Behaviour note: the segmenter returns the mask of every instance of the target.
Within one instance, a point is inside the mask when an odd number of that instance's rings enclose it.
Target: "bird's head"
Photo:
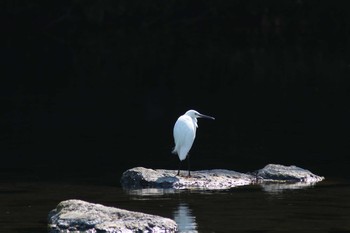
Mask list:
[[[207,115],[202,114],[195,110],[189,110],[184,114],[189,116],[193,119],[200,118],[205,118],[215,120],[215,118]]]

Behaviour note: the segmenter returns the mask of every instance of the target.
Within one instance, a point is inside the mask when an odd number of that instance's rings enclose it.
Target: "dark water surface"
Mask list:
[[[68,199],[81,199],[90,202],[158,215],[174,219],[178,223],[180,232],[278,232],[282,231],[297,232],[336,232],[341,233],[350,232],[350,186],[348,181],[331,180],[327,179],[313,186],[286,186],[282,185],[248,186],[219,191],[181,191],[154,189],[136,190],[123,190],[119,185],[103,184],[98,184],[94,181],[87,181],[71,183],[56,181],[0,181],[0,232],[39,233],[47,232],[47,213],[61,201]]]

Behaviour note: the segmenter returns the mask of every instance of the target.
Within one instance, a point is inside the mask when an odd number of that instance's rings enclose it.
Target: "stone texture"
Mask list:
[[[257,175],[259,179],[263,179],[266,183],[266,181],[276,182],[280,181],[285,182],[296,182],[311,183],[315,183],[323,180],[324,178],[325,177],[318,176],[312,173],[308,170],[295,166],[286,166],[275,164],[270,164],[257,171],[256,174]]]
[[[191,177],[180,176],[176,176],[177,171],[173,170],[166,170],[160,169],[154,170],[141,167],[135,167],[137,168],[130,169],[123,173],[121,181],[122,186],[128,188],[147,188],[151,187],[156,188],[194,189],[206,189],[210,190],[215,189],[223,189],[250,184],[256,178],[251,175],[222,169],[195,171],[191,171]],[[182,171],[182,173],[187,173],[186,171]]]
[[[99,204],[95,204],[79,200],[66,200],[59,203],[57,207],[49,213],[49,233],[68,232],[104,233],[131,232],[176,232],[177,228],[176,222],[170,219],[138,212],[129,211],[112,207],[107,207]]]
[[[121,183],[124,188],[132,189],[149,188],[163,188],[186,189],[198,189],[211,190],[226,189],[234,187],[258,183],[284,182],[293,183],[301,182],[302,183],[314,183],[322,180],[325,178],[316,175],[307,170],[294,166],[287,166],[272,164],[270,164],[255,172],[245,174],[229,170],[220,169],[196,171],[191,171],[191,177],[180,176],[176,176],[177,172],[176,170],[151,169],[140,167],[130,169],[124,172],[121,178]],[[187,174],[186,170],[181,173]]]

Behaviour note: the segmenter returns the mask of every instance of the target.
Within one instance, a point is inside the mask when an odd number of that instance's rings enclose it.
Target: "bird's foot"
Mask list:
[[[176,175],[177,176],[187,178],[191,178],[192,177],[190,173],[189,172],[187,176],[185,176],[181,175],[179,171]]]

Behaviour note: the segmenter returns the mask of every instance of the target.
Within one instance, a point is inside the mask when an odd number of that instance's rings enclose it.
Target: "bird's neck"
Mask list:
[[[197,119],[198,118],[192,118],[193,123],[196,129],[197,127],[198,129]]]

